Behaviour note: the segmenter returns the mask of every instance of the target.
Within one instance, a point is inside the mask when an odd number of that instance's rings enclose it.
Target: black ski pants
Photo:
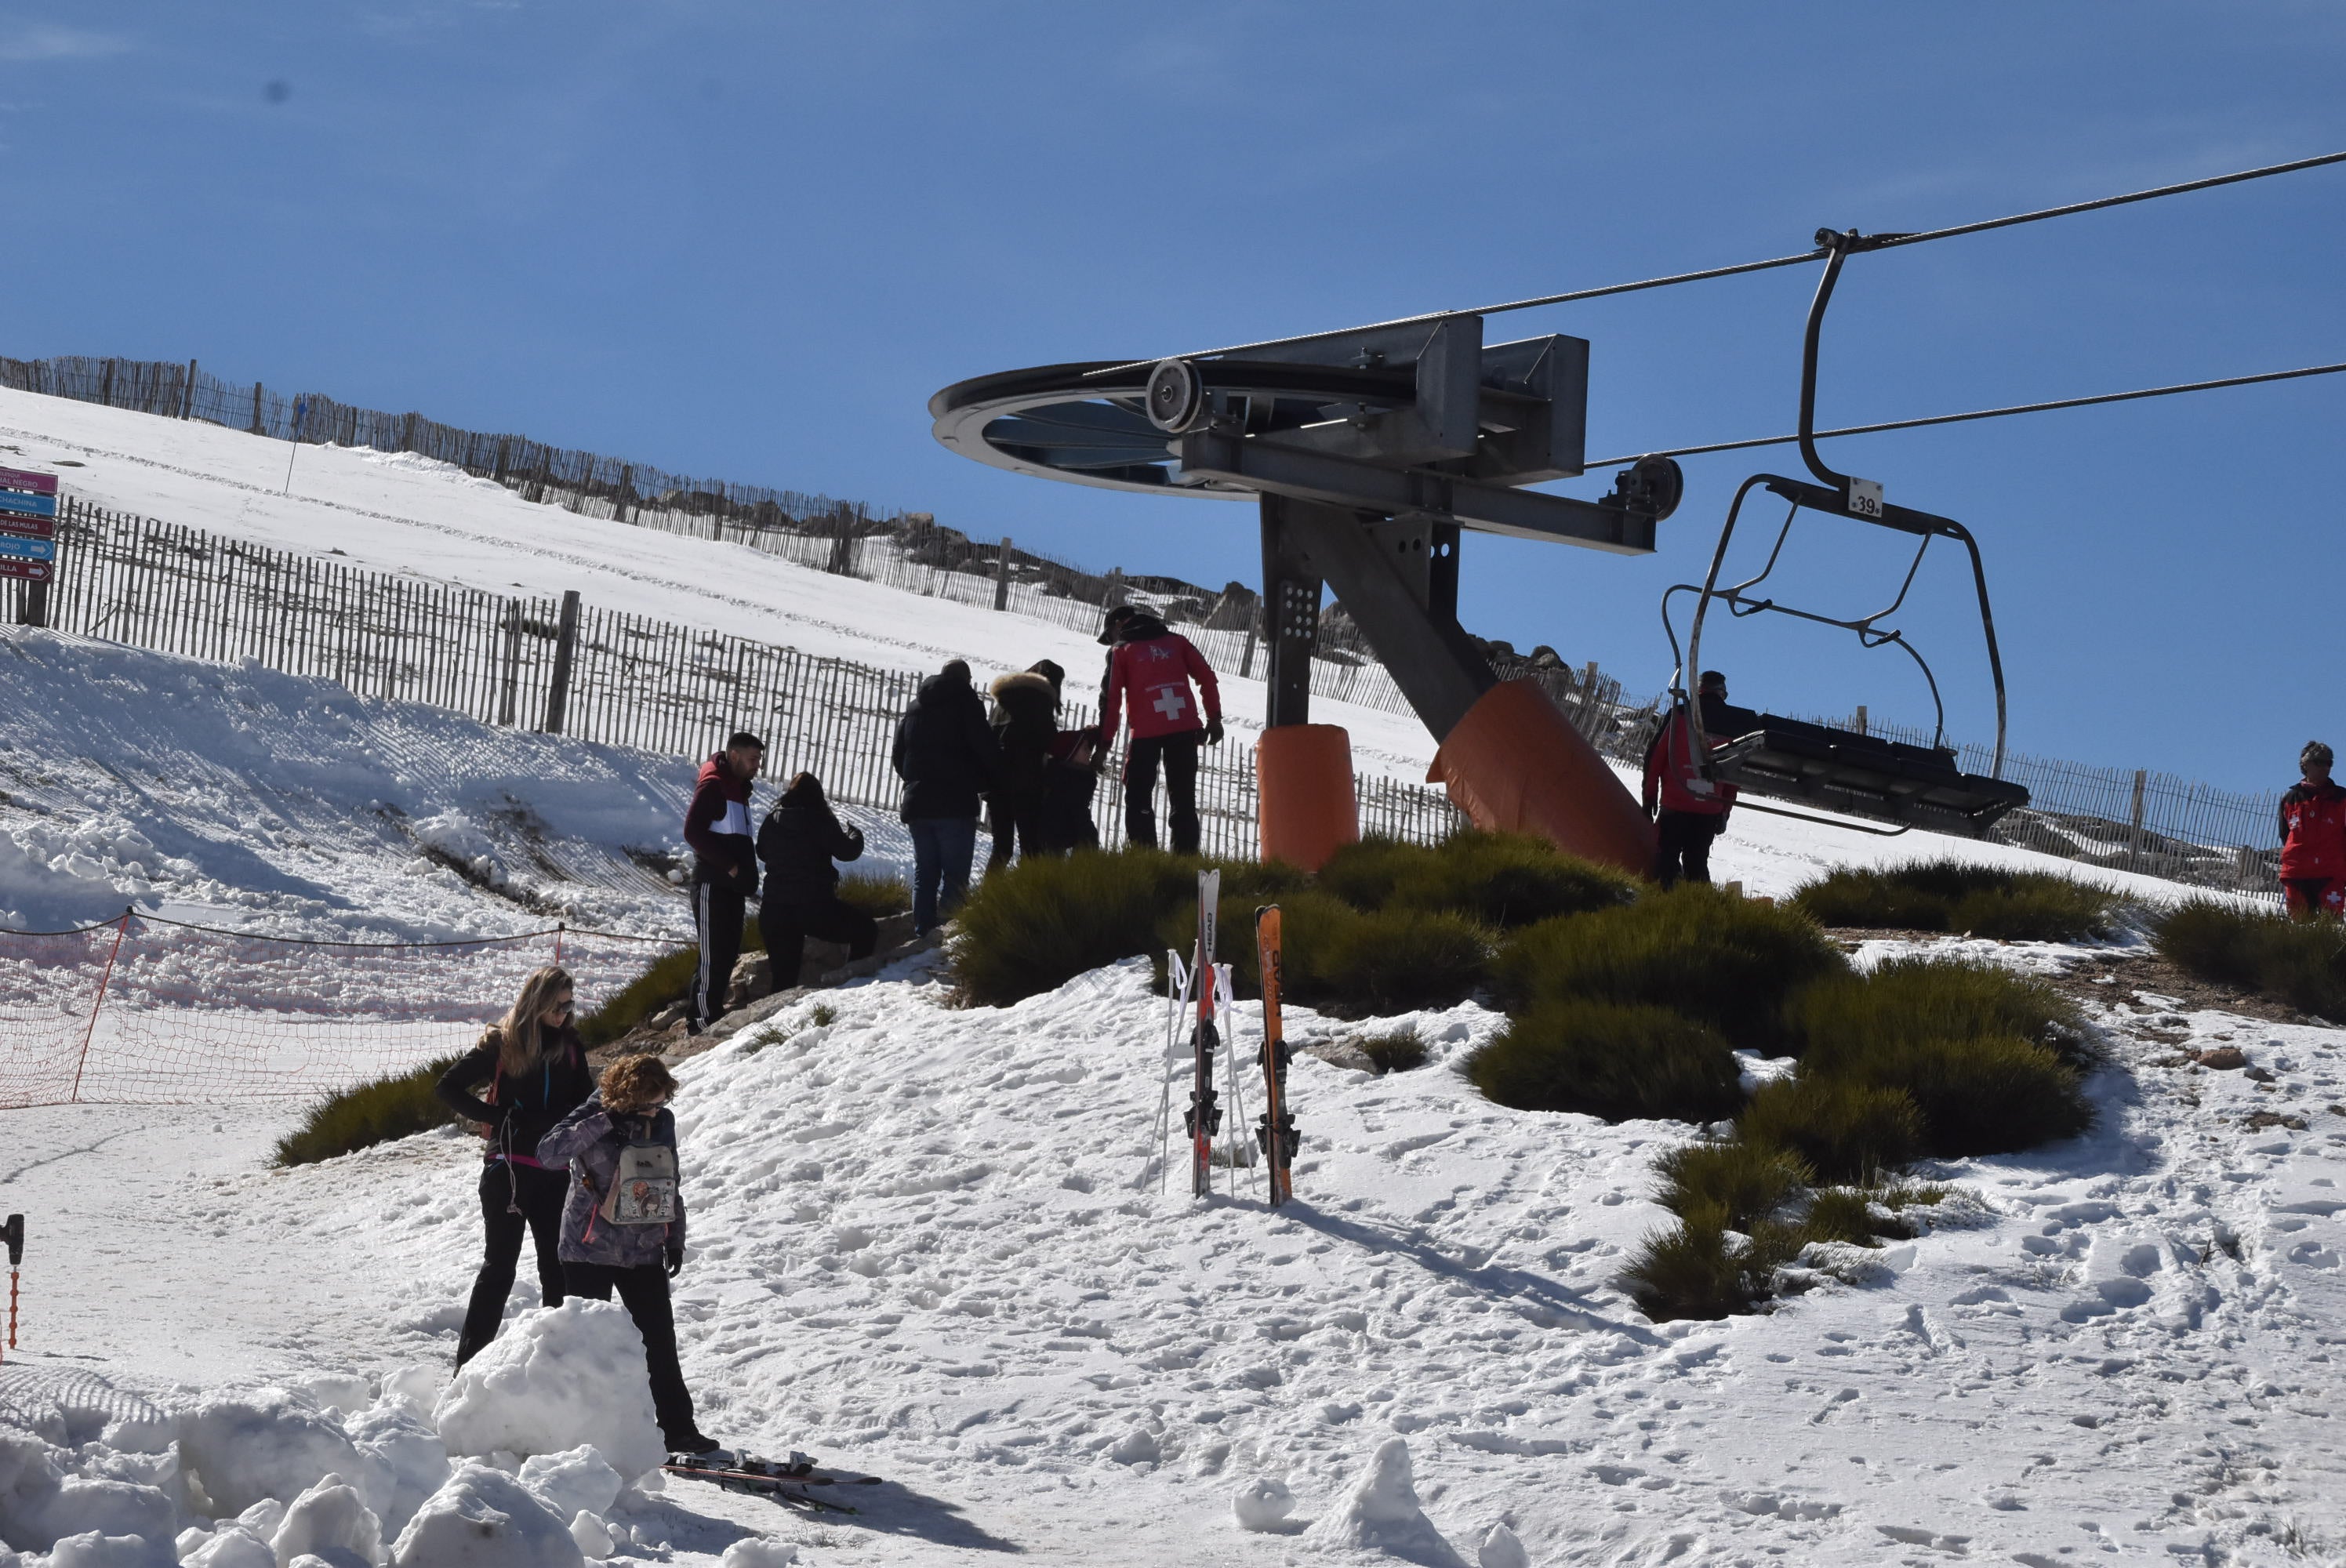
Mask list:
[[[847,944],[851,962],[871,956],[877,945],[877,921],[835,897],[820,905],[765,903],[760,910],[760,934],[770,960],[773,987],[777,992],[798,984],[804,960],[804,943],[808,937]]]
[[[693,1405],[680,1369],[668,1278],[662,1264],[625,1267],[570,1261],[563,1265],[571,1296],[609,1302],[615,1290],[643,1337],[649,1383],[657,1419],[671,1452],[697,1448],[700,1442]]]
[[[569,1172],[512,1165],[501,1159],[485,1162],[479,1184],[485,1234],[484,1257],[474,1282],[456,1354],[459,1368],[492,1340],[499,1329],[515,1278],[525,1234],[534,1240],[543,1306],[557,1306],[565,1299],[566,1269],[558,1256],[560,1219],[569,1184]]]
[[[1724,826],[1719,814],[1663,810],[1657,819],[1658,850],[1651,876],[1666,891],[1680,880],[1708,885],[1711,882],[1708,860],[1712,843]]]
[[[745,896],[704,881],[693,885],[693,902],[700,960],[693,985],[691,1018],[697,1029],[705,1027],[724,1013],[733,969],[740,954],[746,910]]]
[[[1196,783],[1202,729],[1159,737],[1132,738],[1124,768],[1126,824],[1128,842],[1151,848],[1158,847],[1154,798],[1160,759],[1166,779],[1171,849],[1178,853],[1196,853],[1199,846],[1200,828],[1196,803]]]

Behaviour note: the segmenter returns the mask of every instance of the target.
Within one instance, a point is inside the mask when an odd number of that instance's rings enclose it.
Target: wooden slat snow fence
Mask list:
[[[769,771],[814,770],[840,799],[885,809],[897,800],[887,753],[896,721],[922,675],[810,656],[793,648],[575,604],[567,682],[556,696],[565,605],[545,596],[502,596],[252,544],[68,500],[58,526],[59,574],[48,600],[48,624],[62,631],[183,655],[333,679],[359,696],[438,704],[487,723],[544,729],[682,757],[707,756],[735,728],[760,730],[775,741]],[[2014,756],[2004,771],[2033,790],[2033,806],[1997,827],[1996,840],[2081,861],[2260,896],[2277,896],[2272,796],[2228,792],[2160,775]],[[1510,667],[1543,680],[1583,732],[1617,760],[1635,766],[1655,708],[1623,704],[1617,684],[1596,673]],[[1199,783],[1206,850],[1234,858],[1254,853],[1257,804],[1251,749],[1234,742],[1205,752]],[[1362,831],[1436,842],[1464,824],[1442,792],[1381,777],[1359,785]],[[1111,766],[1096,805],[1104,841],[1122,840],[1118,774]],[[27,618],[26,585],[0,587],[11,620]],[[1966,748],[1963,765],[1984,771],[1988,759]],[[1066,723],[1087,723],[1090,712],[1071,704]]]

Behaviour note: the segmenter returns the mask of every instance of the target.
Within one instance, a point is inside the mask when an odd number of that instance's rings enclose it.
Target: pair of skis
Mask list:
[[[1190,1033],[1192,1084],[1183,1124],[1190,1140],[1193,1196],[1210,1196],[1212,1145],[1224,1117],[1214,1079],[1214,1055],[1222,1047],[1215,1013],[1229,990],[1214,959],[1218,931],[1219,872],[1200,871],[1198,933],[1187,977],[1196,994],[1196,1013]],[[1280,908],[1273,904],[1257,910],[1255,932],[1261,976],[1264,1022],[1259,1062],[1264,1075],[1265,1109],[1255,1129],[1255,1140],[1266,1157],[1270,1203],[1276,1207],[1292,1196],[1291,1161],[1300,1138],[1287,1103],[1287,1071],[1291,1053],[1284,1040],[1280,1009],[1281,927]]]
[[[767,1496],[785,1504],[814,1512],[854,1514],[858,1510],[831,1495],[820,1494],[811,1489],[881,1485],[878,1477],[820,1470],[812,1457],[794,1451],[787,1461],[775,1461],[745,1455],[727,1464],[712,1464],[688,1455],[672,1455],[661,1468],[668,1473],[709,1482],[724,1490]]]

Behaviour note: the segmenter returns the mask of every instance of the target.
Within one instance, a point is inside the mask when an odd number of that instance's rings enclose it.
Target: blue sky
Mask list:
[[[1250,580],[1259,562],[1248,508],[1053,485],[970,464],[930,439],[924,399],[962,376],[1059,359],[1148,355],[1790,252],[1820,226],[1914,229],[2346,148],[2346,12],[2320,4],[1821,5],[775,5],[770,0],[243,0],[0,5],[0,172],[19,223],[2,353],[199,357],[211,369],[721,476],[863,498],[1097,565]],[[2309,734],[2346,744],[2340,656],[2341,378],[1838,443],[1829,454],[1905,503],[1969,522],[1985,546],[2012,692],[2015,748],[2256,787],[2286,781]],[[1839,424],[2346,359],[2345,168],[1853,261],[1828,327],[1821,416]],[[1790,429],[1806,268],[1498,319],[1493,336],[1567,331],[1593,341],[1591,451],[1615,453]],[[1701,567],[1735,483],[1790,453],[1690,460],[1688,498],[1650,560],[1474,539],[1464,559],[1464,616],[1474,630],[1600,661],[1640,691],[1668,677],[1655,598]],[[1744,699],[1783,710],[1924,718],[1928,700],[1895,653],[1863,656],[1819,634],[1741,625],[1712,644]],[[1986,682],[1966,585],[1952,559],[1926,572],[1906,626],[1939,667],[1955,734],[1986,732]],[[1873,607],[1895,589],[1888,542],[1821,532],[1787,559],[1821,606]]]

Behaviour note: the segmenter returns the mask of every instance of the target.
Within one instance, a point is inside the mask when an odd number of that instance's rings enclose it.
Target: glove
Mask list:
[[[1218,716],[1209,719],[1206,729],[1206,740],[1208,745],[1219,745],[1224,739],[1224,731],[1222,720]]]
[[[665,1269],[668,1278],[675,1278],[680,1274],[685,1259],[685,1247],[680,1244],[672,1244],[665,1248]]]

